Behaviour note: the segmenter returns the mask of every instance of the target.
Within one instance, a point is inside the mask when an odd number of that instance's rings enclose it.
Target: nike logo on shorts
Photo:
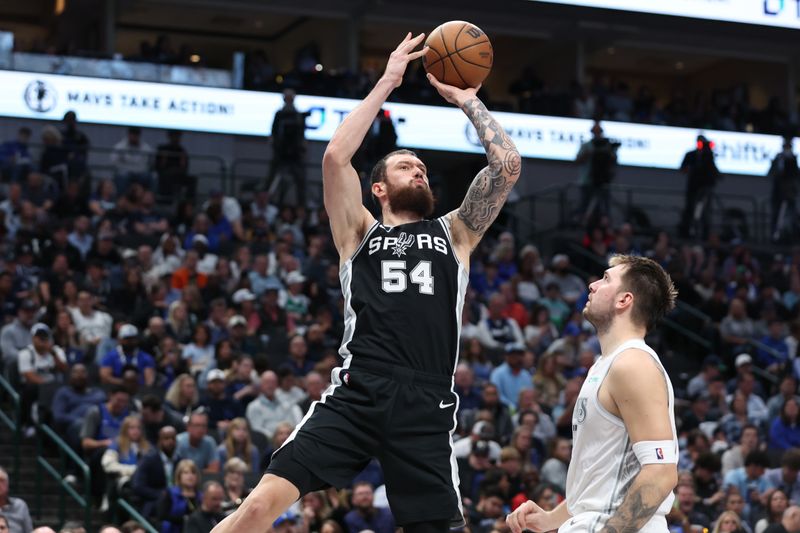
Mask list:
[[[454,402],[452,403],[445,404],[444,401],[440,401],[439,408],[441,409],[445,409],[454,405],[455,404]]]

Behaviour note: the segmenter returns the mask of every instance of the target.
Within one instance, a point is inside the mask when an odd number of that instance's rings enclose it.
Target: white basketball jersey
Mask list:
[[[669,411],[676,457],[678,445],[674,416],[674,395],[672,385],[657,355],[643,340],[635,339],[623,343],[612,353],[599,359],[590,369],[582,386],[572,417],[573,445],[571,460],[568,471],[566,489],[569,513],[574,516],[584,513],[598,513],[588,528],[584,525],[584,531],[593,531],[604,523],[620,505],[641,466],[632,449],[632,443],[622,420],[602,407],[598,397],[598,392],[616,356],[625,350],[633,348],[643,350],[652,356],[664,373],[669,395]],[[658,509],[654,519],[669,512],[675,497],[671,492]]]

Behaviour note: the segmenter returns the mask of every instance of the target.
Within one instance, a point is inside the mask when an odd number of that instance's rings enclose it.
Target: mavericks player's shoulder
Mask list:
[[[609,376],[615,384],[619,384],[625,387],[632,386],[650,386],[659,382],[663,383],[664,373],[660,365],[652,355],[643,349],[637,348],[629,348],[619,353],[615,358],[612,364],[609,372]]]

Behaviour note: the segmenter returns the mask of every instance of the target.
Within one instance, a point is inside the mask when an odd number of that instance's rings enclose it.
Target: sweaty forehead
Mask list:
[[[391,157],[387,162],[389,167],[397,167],[403,164],[409,164],[413,166],[417,166],[425,169],[426,167],[424,163],[418,158],[407,154],[399,154]]]

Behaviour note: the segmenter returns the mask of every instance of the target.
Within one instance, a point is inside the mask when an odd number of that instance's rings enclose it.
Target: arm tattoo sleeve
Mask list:
[[[601,533],[636,533],[651,519],[662,502],[664,497],[660,490],[655,486],[643,483],[641,484],[634,482],[620,506],[601,531]]]
[[[481,101],[475,98],[464,103],[462,108],[476,129],[487,155],[489,165],[479,172],[473,181],[458,212],[458,216],[471,232],[483,234],[496,217],[521,171],[521,158],[514,144],[499,124],[491,115]]]

